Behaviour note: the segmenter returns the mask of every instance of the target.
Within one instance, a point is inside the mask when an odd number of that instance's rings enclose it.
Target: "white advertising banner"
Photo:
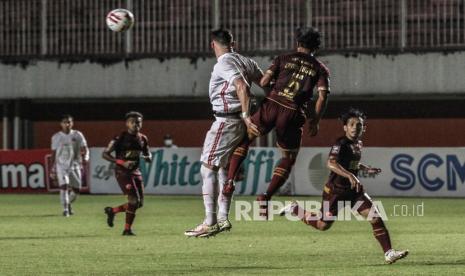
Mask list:
[[[145,193],[150,194],[173,194],[200,195],[202,185],[200,171],[201,164],[200,160],[201,148],[180,148],[176,149],[158,148],[152,148],[153,162],[147,163],[141,160],[141,170],[145,187]],[[244,162],[244,176],[243,180],[236,183],[236,194],[245,195],[252,195],[264,192],[271,179],[274,166],[280,158],[280,154],[278,150],[274,148],[252,148],[249,153],[248,157]],[[94,194],[109,193],[122,193],[114,176],[114,165],[100,157],[104,148],[91,148],[90,152],[91,156],[91,187],[90,192]]]
[[[360,173],[359,177],[369,195],[380,196],[456,197],[465,197],[465,148],[364,148],[362,154],[362,163],[381,168],[383,173],[372,178]],[[141,169],[145,185],[145,192],[149,194],[188,194],[197,195],[201,194],[200,157],[201,148],[180,148],[176,149],[152,148],[153,162],[149,163],[141,162]],[[329,148],[320,147],[318,148],[302,148],[295,166],[288,182],[281,189],[281,194],[306,195],[320,195],[329,173],[326,164]],[[264,192],[271,179],[274,167],[281,157],[280,151],[275,148],[251,148],[248,156],[243,165],[244,173],[243,180],[236,183],[236,194],[243,195],[253,195]],[[91,148],[91,162],[90,193],[122,193],[114,178],[113,165],[101,158],[102,148]]]
[[[380,148],[372,147],[363,149],[361,163],[381,168],[382,172],[378,176],[370,177],[360,172],[359,178],[368,194],[376,196],[407,196],[430,197],[465,197],[465,148]],[[303,148],[300,153],[294,169],[294,190],[296,195],[316,195],[321,194],[322,188],[326,181],[329,171],[326,167],[326,162],[329,152],[329,148]]]

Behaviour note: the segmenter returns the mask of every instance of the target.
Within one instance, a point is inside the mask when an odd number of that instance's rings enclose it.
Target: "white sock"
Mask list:
[[[202,165],[200,170],[203,181],[202,190],[203,198],[205,209],[205,223],[208,225],[213,225],[217,223],[216,211],[217,207],[218,187],[218,173]]]
[[[64,211],[68,211],[69,202],[69,198],[68,191],[66,190],[60,189],[60,201],[64,209]]]
[[[70,190],[69,193],[69,199],[70,203],[72,203],[76,200],[77,196],[77,194],[73,191],[75,190]]]
[[[218,215],[218,220],[221,221],[228,219],[232,198],[232,195],[231,197],[227,197],[223,195],[222,190],[225,182],[226,184],[228,171],[224,168],[220,168],[218,173],[218,177],[220,186],[220,191],[218,199],[218,204],[219,208]]]

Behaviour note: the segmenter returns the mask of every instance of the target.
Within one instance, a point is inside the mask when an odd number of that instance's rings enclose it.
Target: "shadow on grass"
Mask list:
[[[404,266],[413,266],[411,265],[420,266],[435,266],[448,265],[446,266],[453,265],[460,266],[465,265],[465,259],[461,259],[463,260],[458,260],[454,261],[450,260],[440,261],[427,260],[423,261],[416,261],[400,260],[394,264],[391,265],[393,266],[397,266],[401,265]],[[366,266],[386,266],[386,264],[373,264],[371,265],[363,265]]]
[[[174,273],[184,273],[191,272],[189,273],[198,272],[221,271],[228,271],[249,270],[253,270],[258,269],[263,272],[267,270],[288,270],[291,268],[287,267],[274,267],[259,265],[253,266],[255,265],[245,265],[243,266],[204,266],[196,268],[194,267],[188,267],[187,266],[185,270],[175,269],[158,269],[150,272],[165,272],[169,274]]]
[[[20,236],[4,237],[0,237],[0,240],[50,240],[57,239],[55,240],[64,239],[70,239],[85,238],[100,237],[97,235],[70,235],[68,236],[26,236],[18,237]]]
[[[60,214],[55,214],[55,213],[53,214],[28,214],[20,215],[16,214],[8,215],[0,215],[0,218],[35,218],[52,217],[61,217],[64,215]]]

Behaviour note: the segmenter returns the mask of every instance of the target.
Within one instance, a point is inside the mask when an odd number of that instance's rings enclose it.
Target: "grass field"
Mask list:
[[[203,216],[203,207],[200,197],[147,196],[145,206],[139,213],[134,226],[137,237],[121,237],[124,215],[118,215],[113,229],[106,227],[103,206],[119,204],[123,201],[123,196],[81,196],[75,205],[76,216],[68,218],[61,217],[58,195],[0,195],[0,275],[227,275],[337,275],[452,275],[465,274],[465,199],[420,199],[386,198],[381,199],[389,216],[395,204],[406,204],[410,206],[424,202],[424,217],[389,217],[387,224],[395,248],[408,248],[411,253],[407,258],[392,265],[385,265],[380,247],[373,237],[370,225],[366,222],[337,222],[328,232],[318,232],[299,222],[290,222],[281,217],[269,222],[233,221],[233,231],[208,239],[185,238],[182,231],[199,223]],[[237,197],[241,200],[252,200],[252,197]]]

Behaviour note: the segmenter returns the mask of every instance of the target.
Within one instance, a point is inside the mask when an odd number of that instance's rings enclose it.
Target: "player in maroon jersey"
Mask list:
[[[115,177],[122,191],[127,196],[128,202],[122,205],[115,207],[106,207],[104,210],[107,216],[107,223],[110,227],[114,226],[114,220],[115,214],[122,212],[126,212],[126,220],[123,235],[134,235],[131,228],[135,217],[136,210],[143,206],[144,193],[142,176],[139,167],[140,156],[142,156],[146,162],[151,162],[152,159],[148,144],[148,140],[146,136],[139,131],[142,127],[143,116],[140,112],[131,111],[125,115],[127,130],[112,139],[102,155],[103,158],[116,164],[115,171]],[[114,150],[115,156],[110,155]]]
[[[344,127],[345,135],[339,138],[332,147],[328,158],[327,165],[331,172],[328,180],[324,187],[322,198],[321,216],[303,209],[294,201],[281,211],[281,215],[288,213],[297,216],[306,224],[323,231],[328,230],[331,226],[340,209],[344,206],[344,202],[350,202],[353,209],[356,209],[359,214],[368,219],[372,226],[374,235],[380,244],[385,254],[385,262],[392,263],[408,255],[408,250],[400,251],[392,249],[389,233],[377,209],[373,204],[369,196],[365,192],[357,176],[360,169],[369,175],[377,175],[382,171],[378,168],[374,168],[360,163],[362,144],[361,137],[365,129],[366,116],[360,110],[352,108],[341,117]]]
[[[271,84],[271,91],[258,110],[249,120],[257,127],[258,131],[253,128],[248,128],[248,134],[235,150],[231,158],[228,179],[223,188],[223,194],[232,195],[234,188],[233,180],[241,164],[247,155],[249,146],[256,137],[263,135],[276,128],[277,144],[282,151],[282,158],[274,171],[272,179],[266,192],[256,199],[261,202],[263,211],[267,214],[267,203],[273,195],[287,180],[296,159],[301,144],[302,128],[307,119],[310,124],[310,135],[315,136],[318,132],[319,122],[324,112],[327,101],[327,96],[330,90],[329,83],[329,71],[314,55],[321,43],[319,30],[308,27],[297,29],[296,34],[297,50],[293,53],[277,56],[260,81],[260,86],[265,87]],[[313,90],[316,86],[318,93],[318,99],[314,105],[312,104]],[[248,114],[242,114],[242,117],[248,120]]]

